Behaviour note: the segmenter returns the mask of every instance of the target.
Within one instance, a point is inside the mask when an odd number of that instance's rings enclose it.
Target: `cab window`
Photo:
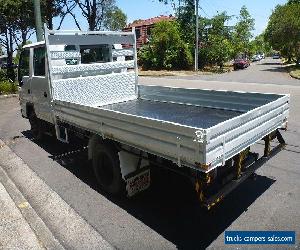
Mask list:
[[[65,59],[66,64],[69,65],[77,65],[78,63],[78,59],[74,59],[75,58],[71,59]],[[66,45],[65,47],[65,51],[76,51],[76,46],[74,45]]]
[[[81,63],[83,64],[96,63],[102,63],[109,62],[110,60],[110,52],[109,45],[105,44],[100,44],[102,45],[84,45],[80,46],[81,59]]]
[[[34,48],[33,61],[34,72],[34,76],[45,76],[45,47],[37,47],[39,48]]]
[[[30,55],[30,51],[29,49],[25,49],[21,52],[20,57],[18,71],[18,77],[19,85],[22,86],[23,82],[22,80],[24,76],[29,76],[29,65]]]

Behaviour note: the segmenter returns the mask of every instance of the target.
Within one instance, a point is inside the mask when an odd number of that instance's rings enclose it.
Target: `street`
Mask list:
[[[251,66],[243,70],[239,70],[227,73],[221,74],[206,75],[194,76],[184,76],[176,77],[170,76],[167,78],[174,79],[182,79],[197,80],[197,79],[201,80],[214,81],[233,82],[256,83],[261,83],[268,84],[270,83],[280,85],[288,85],[297,86],[299,85],[299,81],[289,76],[281,63],[281,60],[277,59],[267,58],[260,61],[251,63]]]
[[[132,199],[114,199],[108,196],[98,188],[92,169],[86,158],[86,151],[82,149],[84,145],[66,145],[48,137],[44,143],[38,143],[33,140],[29,131],[29,122],[21,117],[19,104],[17,98],[0,99],[0,138],[53,190],[109,243],[114,247],[120,249],[169,249],[178,248],[185,249],[224,248],[224,230],[296,230],[297,243],[299,247],[300,219],[300,171],[299,167],[300,157],[300,81],[292,78],[285,72],[278,60],[266,59],[258,63],[254,63],[247,69],[224,74],[193,77],[140,78],[140,84],[151,84],[197,88],[237,90],[254,92],[283,93],[291,93],[291,104],[288,131],[282,133],[287,143],[286,148],[270,159],[262,168],[257,171],[258,176],[256,180],[249,179],[233,192],[220,204],[211,211],[207,212],[201,210],[192,189],[185,179],[168,174],[164,175],[165,181]],[[63,236],[52,232],[61,243]],[[261,152],[263,145],[255,145],[256,149]],[[31,199],[30,195],[25,195],[30,204]],[[80,152],[72,153],[75,149]]]

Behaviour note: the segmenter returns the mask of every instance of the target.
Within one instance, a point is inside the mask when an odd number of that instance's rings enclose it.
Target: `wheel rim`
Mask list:
[[[113,164],[110,158],[104,153],[100,153],[97,164],[98,168],[97,170],[99,179],[100,179],[102,185],[103,184],[105,186],[109,186],[113,181],[114,176],[113,169]]]

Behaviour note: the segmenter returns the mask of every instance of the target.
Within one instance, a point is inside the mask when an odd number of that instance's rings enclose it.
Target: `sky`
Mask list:
[[[254,35],[258,35],[266,28],[268,21],[269,17],[276,5],[281,4],[285,4],[288,0],[199,0],[199,12],[201,16],[206,17],[212,17],[219,12],[226,11],[230,15],[238,15],[240,8],[244,5],[247,7],[250,13],[255,20],[255,26]],[[173,9],[170,4],[166,5],[161,3],[157,0],[116,0],[117,5],[127,16],[128,24],[134,20],[139,19],[145,19],[153,17],[160,15],[167,15],[174,14]],[[70,16],[64,22],[62,28],[65,29],[77,29],[73,20]],[[83,18],[79,18],[79,22],[83,24],[83,29],[87,28],[86,22]]]

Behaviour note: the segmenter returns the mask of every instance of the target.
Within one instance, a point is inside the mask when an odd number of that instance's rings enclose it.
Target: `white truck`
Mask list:
[[[69,143],[76,136],[88,141],[88,157],[92,162],[96,178],[103,190],[111,195],[124,194],[131,196],[149,187],[150,183],[150,171],[154,168],[166,168],[189,177],[202,204],[209,209],[221,200],[266,161],[267,157],[258,158],[258,154],[250,152],[250,146],[261,140],[265,141],[264,157],[270,154],[270,141],[276,137],[279,142],[278,148],[285,144],[279,130],[286,128],[289,109],[289,95],[191,89],[155,86],[143,86],[138,84],[138,74],[135,32],[110,32],[52,31],[45,28],[45,41],[24,46],[19,66],[20,100],[22,116],[29,119],[33,136],[39,140],[47,133],[53,133],[62,143]]]

